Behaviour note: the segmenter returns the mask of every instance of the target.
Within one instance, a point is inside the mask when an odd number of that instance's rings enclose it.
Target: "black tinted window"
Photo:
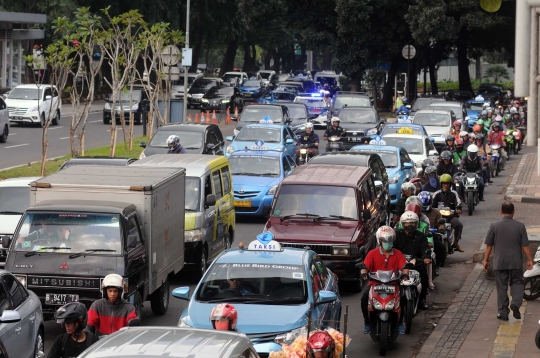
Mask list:
[[[226,166],[221,169],[222,173],[222,177],[224,193],[225,195],[229,193],[231,189],[230,178],[230,173],[229,166]]]
[[[9,275],[4,275],[3,280],[4,286],[7,292],[9,292],[9,296],[11,297],[11,301],[12,305],[10,308],[15,309],[19,307],[24,301],[28,295],[25,290],[20,284],[13,276]]]
[[[221,199],[223,195],[222,192],[222,188],[220,172],[219,170],[216,171],[212,173],[213,180],[213,184],[215,192],[216,200],[217,200]]]

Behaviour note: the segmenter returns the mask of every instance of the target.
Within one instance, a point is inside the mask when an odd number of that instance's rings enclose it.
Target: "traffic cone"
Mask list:
[[[213,124],[217,124],[216,110],[213,110],[212,118],[212,122]]]
[[[187,123],[192,123],[192,121],[191,114],[189,114],[187,119]]]
[[[210,112],[208,109],[206,112],[206,123],[210,123],[211,119]]]
[[[239,114],[238,111],[238,107],[235,107],[234,117],[237,119]]]
[[[199,123],[199,117],[198,113],[196,113],[195,118],[195,123]]]
[[[227,108],[226,113],[225,124],[230,124],[231,119],[230,118],[230,111],[228,107]]]
[[[204,112],[201,112],[201,123],[205,123],[205,117]]]

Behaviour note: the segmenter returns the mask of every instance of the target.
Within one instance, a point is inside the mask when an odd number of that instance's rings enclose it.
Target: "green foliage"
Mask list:
[[[489,78],[493,78],[496,83],[501,79],[509,79],[509,73],[506,67],[502,65],[492,65],[486,70],[485,75],[485,76]]]

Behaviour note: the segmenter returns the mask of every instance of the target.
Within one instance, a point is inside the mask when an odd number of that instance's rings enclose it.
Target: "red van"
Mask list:
[[[299,167],[279,184],[270,210],[266,210],[270,216],[264,228],[273,234],[276,240],[286,247],[303,247],[308,246],[320,256],[328,267],[343,281],[351,281],[354,292],[361,289],[359,270],[354,266],[360,262],[368,251],[376,246],[375,233],[381,222],[381,209],[371,169],[367,167],[340,165],[316,164]]]

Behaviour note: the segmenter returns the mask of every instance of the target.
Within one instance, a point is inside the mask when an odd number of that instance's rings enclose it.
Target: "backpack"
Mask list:
[[[61,355],[63,356],[65,349],[67,343],[70,336],[68,333],[64,333],[62,338],[61,351]],[[85,349],[89,348],[92,344],[90,341],[88,334],[88,332],[85,332],[87,335],[85,342],[86,346]]]

